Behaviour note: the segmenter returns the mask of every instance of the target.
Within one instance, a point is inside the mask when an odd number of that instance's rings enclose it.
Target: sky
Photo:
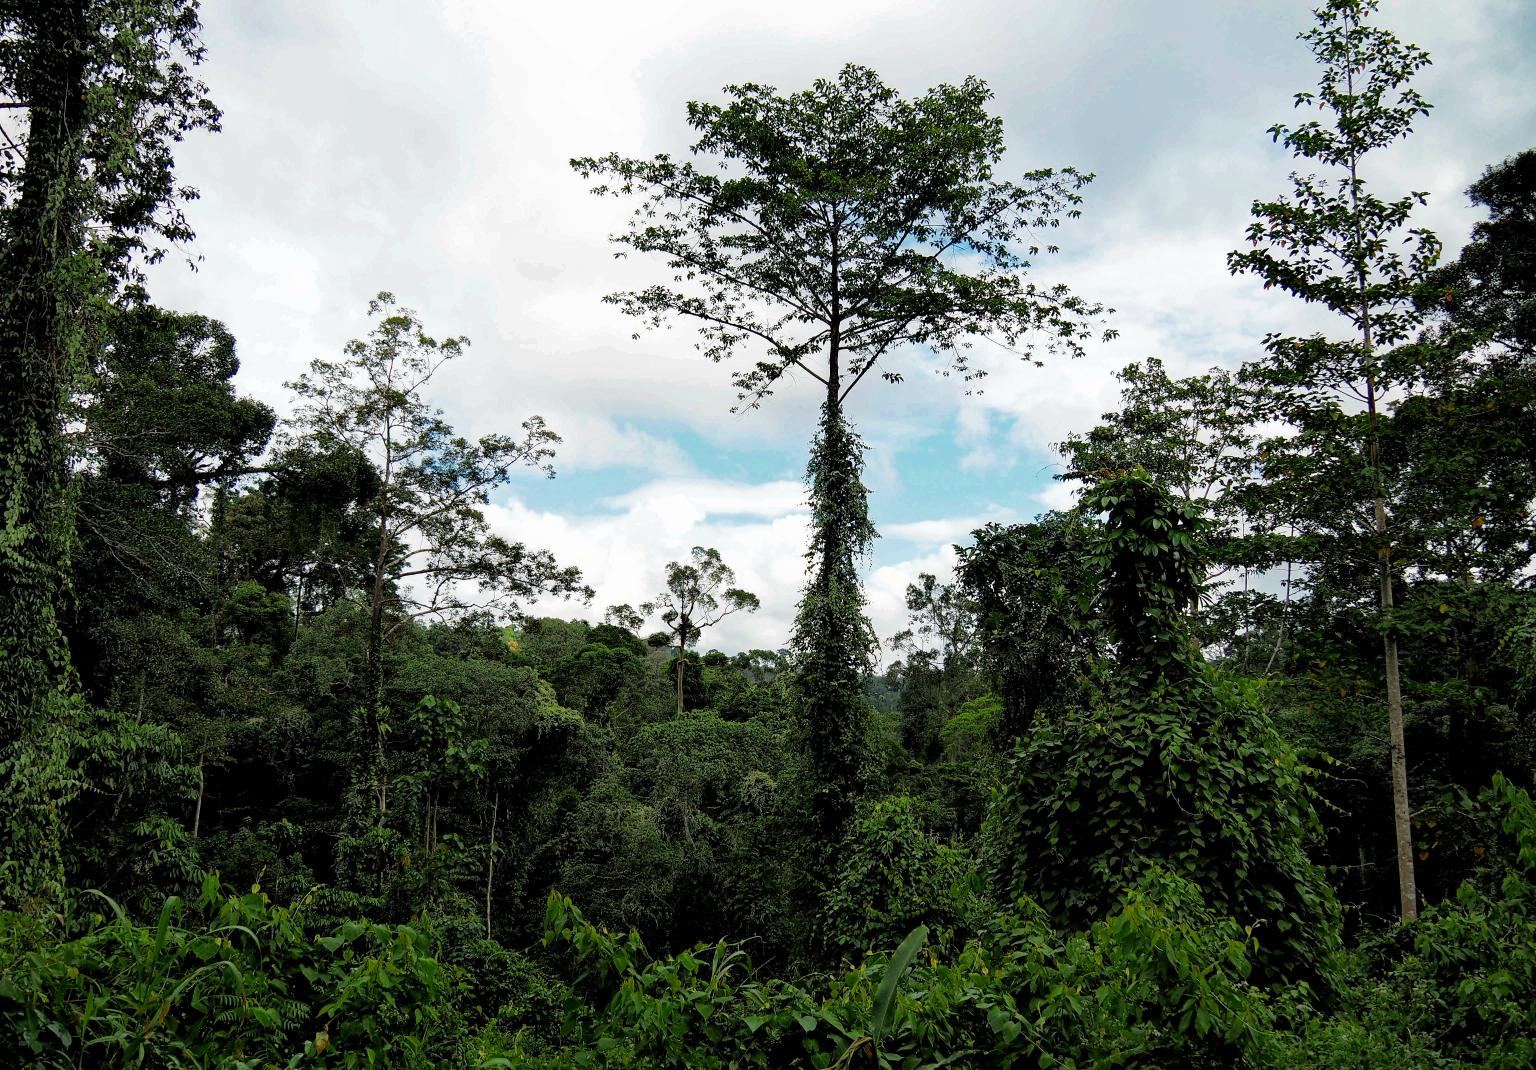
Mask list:
[[[535,412],[562,436],[554,481],[521,476],[496,493],[487,517],[497,530],[580,567],[597,593],[592,604],[539,602],[530,611],[596,620],[610,603],[639,603],[659,592],[665,564],[697,545],[716,547],[763,608],[727,618],[702,643],[728,651],[785,644],[805,574],[804,466],[820,384],[792,380],[760,409],[736,416],[729,369],[705,360],[687,326],[645,334],[601,297],[649,281],[657,265],[615,258],[609,236],[623,227],[629,208],[594,196],[567,163],[575,155],[687,153],[686,101],[723,99],[721,86],[749,81],[793,92],[856,61],[908,96],[976,74],[990,84],[1009,148],[1000,175],[1068,164],[1095,173],[1081,218],[1054,235],[1062,251],[1037,263],[1032,275],[1113,307],[1118,339],[1036,368],[981,343],[982,393],[936,373],[920,352],[900,356],[905,382],[865,381],[848,406],[866,442],[872,515],[881,534],[866,572],[870,615],[882,639],[904,627],[903,589],[923,570],[948,577],[957,543],[985,521],[1020,521],[1072,501],[1051,446],[1116,407],[1115,369],[1154,356],[1180,376],[1254,357],[1266,333],[1328,327],[1311,309],[1225,270],[1225,254],[1241,245],[1252,201],[1281,194],[1294,163],[1265,133],[1274,123],[1298,121],[1290,100],[1317,80],[1310,53],[1295,35],[1310,26],[1310,4],[1285,0],[779,0],[772,4],[663,0],[550,4],[499,0],[268,0],[204,4],[205,80],[224,113],[222,133],[189,138],[177,156],[181,178],[202,192],[190,209],[197,271],[169,256],[150,281],[157,304],[224,320],[238,340],[240,391],[288,412],[287,381],[368,331],[367,300],[388,289],[436,335],[468,335],[473,345],[432,382],[428,395],[462,434],[510,432]],[[1536,144],[1536,5],[1520,0],[1383,0],[1377,22],[1429,51],[1435,62],[1415,83],[1434,108],[1406,141],[1375,157],[1366,178],[1380,195],[1430,194],[1415,223],[1435,228],[1452,256],[1479,217],[1463,193],[1486,166]]]

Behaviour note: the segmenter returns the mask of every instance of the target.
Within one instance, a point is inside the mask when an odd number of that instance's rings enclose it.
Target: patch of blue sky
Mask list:
[[[959,517],[1028,520],[1045,508],[1038,496],[1049,488],[1058,467],[1050,456],[1021,446],[986,463],[966,463],[973,446],[960,445],[957,424],[952,420],[926,434],[897,440],[887,431],[867,447],[866,483],[871,487],[871,515],[883,535],[876,556],[882,558],[895,551],[930,548],[933,541],[914,526]],[[806,444],[768,435],[758,444],[723,443],[687,425],[662,421],[636,421],[625,426],[678,447],[690,461],[698,478],[752,486],[802,478]],[[624,511],[618,499],[651,482],[674,474],[648,472],[642,465],[621,463],[562,471],[554,481],[522,475],[505,491],[533,509],[569,515],[606,515]]]
[[[972,450],[957,443],[953,434],[930,436],[894,451],[887,464],[876,448],[867,455],[868,465],[889,471],[891,481],[872,481],[871,512],[877,524],[911,523],[944,517],[1007,514],[1028,518],[1045,509],[1038,496],[1049,488],[1058,469],[1052,457],[1025,447],[1014,447],[1018,453],[991,464],[966,464]]]

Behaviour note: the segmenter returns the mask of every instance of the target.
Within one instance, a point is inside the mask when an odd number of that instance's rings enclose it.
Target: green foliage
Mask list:
[[[1320,869],[1307,858],[1306,845],[1320,834],[1305,768],[1249,696],[1212,676],[1179,681],[1144,681],[1141,690],[1069,715],[1061,727],[1042,726],[1020,745],[987,820],[985,857],[991,878],[1003,895],[1032,895],[1062,925],[1079,928],[1102,916],[1148,864],[1162,865],[1193,882],[1214,910],[1251,928],[1266,977],[1319,980],[1337,940],[1337,906]]]
[[[74,886],[109,888],[132,909],[153,911],[168,890],[194,887],[202,875],[196,848],[180,819],[190,812],[197,795],[197,770],[189,763],[186,744],[177,733],[159,724],[140,722],[122,713],[87,708],[77,722],[70,763],[82,785],[67,811],[66,866]]]
[[[874,536],[862,480],[862,445],[842,411],[846,396],[893,346],[930,347],[967,379],[982,374],[969,362],[968,347],[976,334],[1000,339],[1030,355],[1035,330],[1050,348],[1078,353],[1102,309],[1057,286],[1044,288],[1022,278],[1036,247],[1029,231],[1075,215],[1086,176],[1073,170],[1029,172],[1019,184],[992,177],[1004,151],[1001,122],[984,110],[990,92],[979,78],[937,87],[916,100],[904,100],[867,68],[849,64],[837,76],[788,97],[755,83],[726,87],[731,104],[689,103],[688,122],[701,135],[693,151],[721,163],[721,174],[663,155],[647,160],[609,156],[571,161],[582,176],[599,181],[594,193],[641,197],[630,227],[614,240],[636,251],[662,255],[673,272],[673,282],[606,298],[652,327],[678,316],[697,322],[706,356],[720,362],[746,346],[759,350],[754,365],[734,377],[742,406],[757,407],[792,369],[804,370],[827,389],[807,469],[812,514],[809,580],[791,640],[810,767],[809,814],[823,845],[840,838],[862,788],[868,715],[861,692],[874,646],[857,569]],[[963,263],[947,254],[965,248]]]
[[[1084,498],[1084,509],[1108,514],[1108,520],[1087,563],[1103,577],[1099,597],[1121,671],[1132,676],[1181,676],[1197,656],[1192,648],[1188,613],[1198,602],[1204,582],[1203,510],[1197,503],[1173,497],[1141,471],[1135,470],[1100,480]]]
[[[734,377],[744,403],[755,407],[791,368],[806,368],[828,353],[830,375],[809,371],[826,385],[845,372],[856,383],[888,350],[909,343],[942,352],[966,379],[981,373],[968,361],[968,340],[987,334],[1028,352],[1033,331],[1051,347],[1077,353],[1103,308],[1070,294],[1063,285],[1044,287],[1022,280],[1030,259],[1041,252],[1032,232],[1078,214],[1079,190],[1092,178],[1073,169],[1031,171],[1016,183],[992,177],[1004,153],[1001,120],[985,111],[990,90],[974,76],[905,101],[869,68],[848,64],[837,76],[790,95],[751,83],[726,87],[730,104],[689,103],[688,124],[700,134],[693,152],[724,163],[724,175],[663,155],[647,160],[609,156],[571,161],[598,194],[641,197],[631,227],[614,239],[627,248],[664,257],[679,282],[606,298],[651,326],[677,315],[697,321],[706,356],[721,361],[745,346],[761,351],[755,364]],[[963,246],[969,254],[965,267],[945,253]],[[841,402],[842,387],[830,386],[832,401]]]
[[[1092,484],[1106,475],[1138,468],[1149,472],[1161,483],[1190,500],[1205,500],[1214,508],[1223,503],[1235,460],[1250,448],[1252,433],[1242,407],[1241,389],[1229,372],[1219,371],[1173,380],[1160,359],[1151,358],[1128,365],[1115,374],[1121,385],[1120,410],[1102,415],[1101,422],[1087,433],[1070,435],[1058,448],[1069,465],[1062,478]],[[1220,518],[1228,523],[1234,518],[1227,512]]]
[[[184,241],[192,237],[180,206],[196,193],[174,181],[173,148],[190,131],[217,128],[219,114],[188,67],[202,58],[195,4],[187,0],[156,0],[138,4],[20,2],[0,7],[0,96],[24,115],[26,150],[14,144],[0,155],[0,415],[0,689],[0,793],[8,802],[0,830],[0,907],[45,903],[62,893],[61,814],[74,781],[65,770],[76,680],[60,625],[69,597],[74,531],[62,423],[75,381],[91,363],[108,298],[124,280],[136,277],[135,253],[156,260],[155,240]]]
[[[1427,907],[1414,923],[1400,925],[1355,954],[1339,986],[1347,998],[1336,1014],[1304,1022],[1277,1047],[1274,1065],[1281,1067],[1323,1067],[1353,1070],[1392,1065],[1411,1068],[1468,1067],[1507,1070],[1530,1065],[1536,1057],[1536,850],[1536,810],[1528,794],[1496,775],[1489,796],[1499,810],[1510,861],[1491,892],[1467,882],[1451,897]]]
[[[685,669],[688,648],[698,642],[703,631],[739,611],[755,612],[761,606],[758,596],[735,586],[735,572],[722,562],[719,550],[697,546],[692,549],[690,563],[669,562],[666,571],[665,589],[653,600],[638,607],[644,616],[658,615],[669,628],[675,650],[676,713],[681,716],[684,711]]]
[[[940,740],[946,756],[955,759],[981,749],[996,733],[998,724],[1002,715],[1002,700],[996,695],[990,693],[964,703],[950,720],[946,722],[940,732]]]
[[[113,312],[94,375],[78,399],[85,420],[74,447],[99,480],[145,486],[171,509],[186,508],[198,488],[237,475],[249,457],[263,450],[276,418],[268,405],[237,395],[232,381],[239,369],[234,337],[224,325],[205,316],[176,314],[136,300]]]
[[[559,567],[550,552],[533,550],[491,532],[482,510],[492,490],[506,483],[517,469],[527,466],[552,476],[553,447],[560,440],[537,415],[523,421],[520,436],[486,435],[474,442],[457,435],[421,392],[436,372],[469,344],[465,337],[433,338],[411,309],[397,309],[394,295],[382,291],[368,305],[377,322],[368,339],[348,342],[345,361],[312,360],[307,373],[288,385],[301,402],[287,430],[290,442],[313,438],[327,451],[347,450],[368,458],[381,474],[376,499],[369,504],[373,556],[368,575],[369,619],[360,723],[353,731],[364,759],[362,781],[370,785],[375,815],[388,811],[388,792],[385,774],[384,646],[405,623],[422,616],[449,617],[496,607],[505,610],[535,593],[584,593],[578,569]]]
[[[754,980],[742,950],[727,944],[704,945],[668,959],[651,959],[637,938],[612,935],[586,922],[568,898],[552,895],[546,916],[546,945],[565,949],[586,1002],[567,1018],[568,1048],[529,1063],[540,1067],[780,1067],[985,1065],[1063,1067],[1265,1065],[1274,1015],[1267,999],[1247,984],[1249,941],[1234,923],[1213,918],[1188,883],[1154,870],[1109,918],[1076,935],[1057,932],[1028,902],[950,955],[918,951],[920,928],[892,957],[877,955],[839,974],[806,978],[804,984]]]
[[[1230,265],[1342,315],[1350,339],[1272,337],[1244,371],[1173,379],[1155,359],[1124,370],[1121,408],[1061,447],[1083,494],[1077,510],[977,531],[952,584],[921,572],[905,592],[910,625],[881,677],[860,574],[875,535],[848,395],[895,350],[928,350],[935,371],[978,379],[970,345],[985,336],[1024,358],[1082,351],[1103,309],[1029,277],[1036,233],[1075,215],[1087,176],[1068,169],[999,180],[1003,128],[977,78],[905,99],[856,64],[798,94],[746,83],[688,109],[696,158],[574,160],[583,175],[640,203],[619,244],[663,258],[669,282],[608,299],[649,326],[692,320],[711,360],[735,357],[739,407],[754,408],[801,371],[825,389],[808,461],[807,584],[783,651],[697,651],[703,630],[758,603],[710,548],[669,564],[652,612],[670,629],[642,639],[643,612],[615,605],[603,624],[516,615],[534,595],[585,593],[575,571],[490,529],[491,496],[524,466],[548,474],[556,437],[534,416],[514,436],[458,437],[423,389],[466,340],[434,338],[386,293],[370,305],[373,331],[298,379],[289,433],[263,461],[273,411],[235,392],[235,340],[219,322],[150,306],[139,267],[189,235],[170,162],[176,140],[219,119],[187,67],[201,58],[192,0],[0,0],[0,462],[0,1064],[50,1067],[676,1067],[931,1070],[942,1066],[1509,1069],[1536,1064],[1536,809],[1522,789],[1536,773],[1530,307],[1531,152],[1492,168],[1470,192],[1491,213],[1455,265],[1427,275],[1439,243],[1408,224],[1421,193],[1386,202],[1369,193],[1364,166],[1428,109],[1408,84],[1428,57],[1369,23],[1374,0],[1323,0],[1306,41],[1322,69],[1315,120],[1270,131],[1292,153],[1334,170],[1264,204]],[[1419,866],[1422,917],[1379,930],[1391,847]],[[1398,844],[1369,820],[1392,784]],[[1284,602],[1246,580],[1285,563]],[[1213,604],[1207,564],[1246,581]],[[1404,737],[1415,753],[1416,809],[1407,809]],[[1383,684],[1395,749],[1379,746]],[[1340,946],[1340,896],[1355,946]]]
[[[109,899],[76,901],[56,923],[10,914],[0,916],[0,1047],[11,1060],[40,1068],[113,1067],[127,1065],[176,1066],[437,1066],[450,1041],[438,1027],[452,979],[430,955],[428,935],[419,929],[352,922],[311,938],[298,911],[272,905],[258,887],[237,896],[209,876],[194,902],[167,899],[154,924],[138,924]]]
[[[520,436],[486,435],[473,443],[459,436],[426,401],[421,390],[442,363],[459,355],[469,341],[462,337],[433,339],[411,309],[397,309],[393,294],[381,293],[369,303],[369,312],[378,322],[368,339],[349,342],[344,361],[313,360],[307,373],[289,385],[301,400],[290,434],[313,437],[324,447],[345,447],[366,455],[384,473],[377,500],[371,505],[378,551],[372,577],[376,590],[382,584],[415,579],[393,591],[403,613],[445,615],[486,606],[448,589],[459,583],[472,584],[495,605],[542,591],[580,591],[578,572],[557,568],[551,556],[491,534],[482,512],[490,491],[506,482],[517,468],[527,466],[552,476],[553,448],[560,440],[537,416],[524,420]]]
[[[989,524],[973,533],[973,545],[959,548],[958,577],[975,605],[983,664],[1002,703],[1002,716],[996,721],[997,737],[1008,741],[1026,731],[1037,714],[1055,716],[1079,698],[1094,655],[1103,644],[1096,619],[1083,613],[1081,604],[1098,578],[1087,564],[1093,524],[1078,513],[1050,513],[1025,526]]]
[[[1411,387],[1421,373],[1415,362],[1393,360],[1384,350],[1408,340],[1424,319],[1414,294],[1441,252],[1435,234],[1409,225],[1413,211],[1426,200],[1420,191],[1385,201],[1371,191],[1364,175],[1377,153],[1403,138],[1430,106],[1409,83],[1430,61],[1428,53],[1371,23],[1377,0],[1328,0],[1314,11],[1316,26],[1301,35],[1322,69],[1317,91],[1295,94],[1296,108],[1316,106],[1324,117],[1269,131],[1297,157],[1330,169],[1333,179],[1293,172],[1289,197],[1253,204],[1248,250],[1229,254],[1229,270],[1248,273],[1341,317],[1350,330],[1348,340],[1271,334],[1264,340],[1268,356],[1245,367],[1243,377],[1256,384],[1255,413],[1292,425],[1257,442],[1264,480],[1250,509],[1275,530],[1284,525],[1309,537],[1309,562],[1322,565],[1308,581],[1357,593],[1375,581],[1385,683],[1400,910],[1408,918],[1417,912],[1400,654],[1393,609],[1399,558],[1409,556],[1400,528],[1413,532],[1412,514],[1392,492],[1415,481],[1402,479],[1414,449],[1394,457],[1381,425],[1393,389]]]
[[[937,842],[922,826],[912,799],[895,795],[866,804],[837,854],[838,870],[827,895],[821,923],[826,943],[848,958],[893,943],[916,926],[923,925],[936,932],[952,932],[963,925],[969,911],[971,861],[963,848]]]
[[[906,588],[905,597],[909,626],[889,639],[891,651],[906,653],[897,707],[901,715],[901,743],[909,755],[928,762],[938,755],[942,725],[982,688],[976,668],[978,650],[976,606],[961,584],[941,583],[934,574],[924,572]]]
[[[986,865],[1000,894],[1035,897],[1058,923],[1078,928],[1102,917],[1148,864],[1163,866],[1195,884],[1217,915],[1235,918],[1253,935],[1266,977],[1319,980],[1337,940],[1336,904],[1320,870],[1307,859],[1306,844],[1320,832],[1305,769],[1251,694],[1202,666],[1192,646],[1186,614],[1200,588],[1196,506],[1174,500],[1138,472],[1099,482],[1087,503],[1109,513],[1094,561],[1104,572],[1103,607],[1121,662],[1104,700],[1069,712],[1058,725],[1041,724],[1020,743],[987,820]]]
[[[758,934],[768,947],[781,947],[791,940],[780,899],[784,877],[777,870],[783,847],[776,839],[775,819],[782,805],[780,785],[790,761],[784,728],[764,721],[729,721],[702,711],[643,727],[619,749],[617,759],[575,805],[564,823],[558,886],[579,897],[599,924],[640,929],[654,945],[678,947],[731,932],[743,916],[759,919]]]
[[[1118,371],[1121,389],[1119,410],[1105,413],[1089,432],[1071,435],[1058,446],[1068,470],[1059,477],[1082,483],[1081,492],[1090,493],[1094,482],[1118,472],[1140,469],[1188,501],[1201,503],[1205,513],[1201,539],[1211,568],[1198,622],[1201,645],[1236,648],[1235,634],[1243,633],[1240,658],[1253,653],[1247,640],[1255,612],[1271,601],[1250,586],[1251,567],[1273,561],[1266,539],[1255,536],[1244,491],[1254,476],[1256,431],[1251,420],[1249,389],[1231,372],[1221,368],[1175,380],[1159,359],[1151,358]]]
[[[1528,363],[1536,346],[1536,231],[1536,210],[1532,210],[1536,189],[1536,149],[1528,149],[1491,166],[1467,191],[1469,200],[1488,209],[1490,218],[1476,225],[1456,261],[1435,271],[1426,284],[1423,300],[1439,312],[1444,328],[1453,333],[1469,333],[1476,342],[1491,342],[1510,356]]]
[[[1292,174],[1290,198],[1254,204],[1248,237],[1253,249],[1228,256],[1231,271],[1251,273],[1305,300],[1321,303],[1363,333],[1363,347],[1270,338],[1270,350],[1318,389],[1341,377],[1352,380],[1368,371],[1377,347],[1406,339],[1419,319],[1411,299],[1417,283],[1438,256],[1440,244],[1429,230],[1404,228],[1414,208],[1426,198],[1415,192],[1393,201],[1383,201],[1369,193],[1359,169],[1367,156],[1403,138],[1430,106],[1408,82],[1431,62],[1427,53],[1368,21],[1378,6],[1376,0],[1328,0],[1315,10],[1316,27],[1300,35],[1322,68],[1317,91],[1295,94],[1295,107],[1319,108],[1332,125],[1315,118],[1292,128],[1278,123],[1268,132],[1296,155],[1335,169],[1339,177],[1330,185],[1312,175]]]
[[[928,934],[926,927],[918,926],[903,940],[887,966],[873,1002],[870,1025],[871,1040],[878,1049],[892,1025],[898,992],[901,979],[925,944]]]

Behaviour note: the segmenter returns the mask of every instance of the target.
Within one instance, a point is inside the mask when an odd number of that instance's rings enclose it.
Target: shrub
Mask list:
[[[971,861],[963,849],[938,842],[924,830],[913,799],[895,795],[866,805],[838,854],[840,868],[828,894],[822,924],[826,943],[834,950],[857,956],[870,949],[893,947],[912,929],[922,924],[937,932],[952,930],[963,922]]]

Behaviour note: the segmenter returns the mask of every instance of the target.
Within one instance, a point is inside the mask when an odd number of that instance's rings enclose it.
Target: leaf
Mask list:
[[[887,965],[872,1006],[871,1033],[877,1045],[881,1042],[890,1025],[901,975],[906,971],[926,940],[928,933],[927,925],[918,925],[904,940]]]

